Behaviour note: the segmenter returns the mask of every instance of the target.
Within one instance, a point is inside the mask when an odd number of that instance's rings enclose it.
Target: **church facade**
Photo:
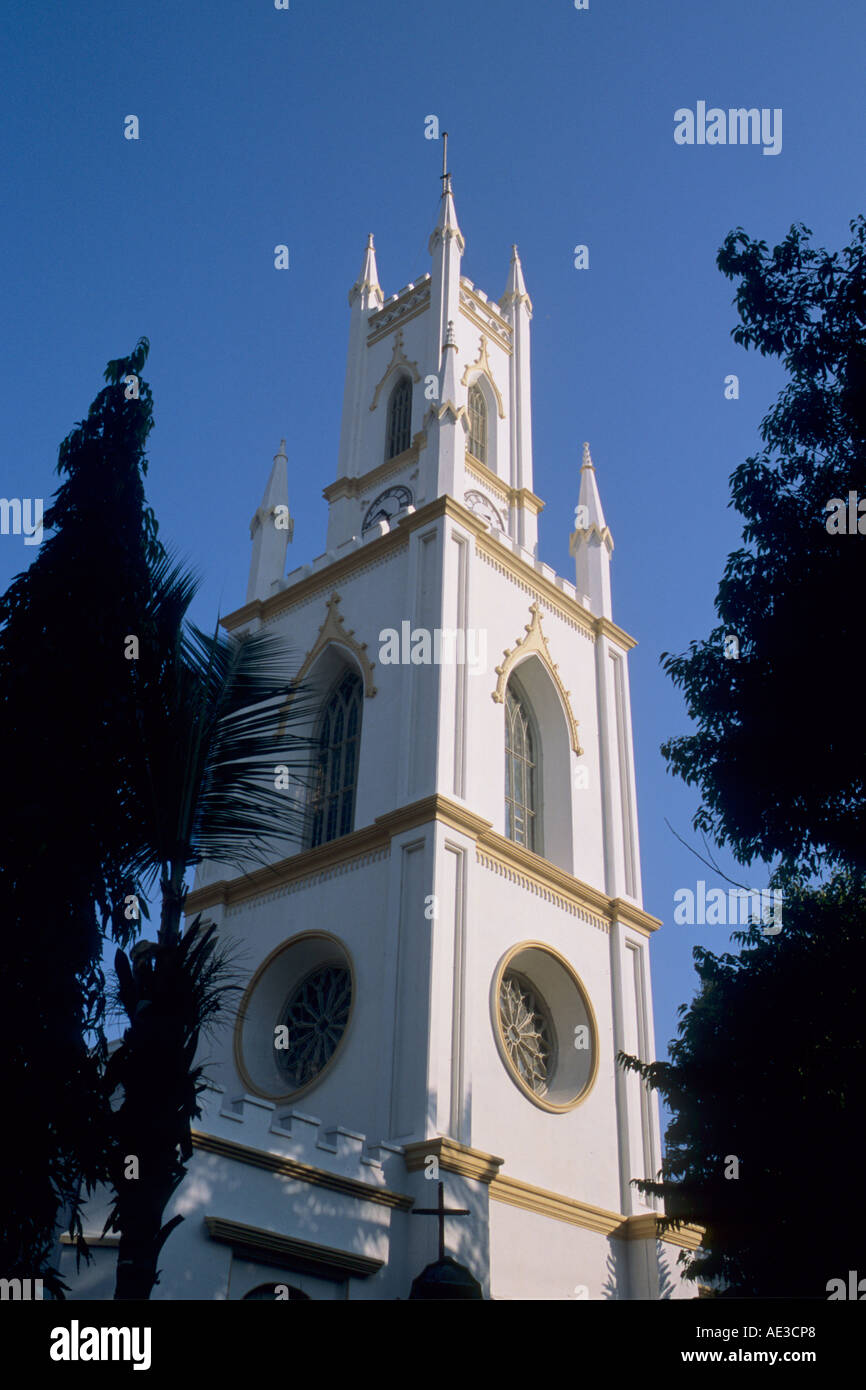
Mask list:
[[[503,297],[496,302],[461,274],[464,244],[447,175],[425,276],[384,298],[371,237],[351,293],[348,355],[337,478],[324,489],[330,512],[324,553],[284,576],[291,530],[287,453],[282,445],[251,527],[253,550],[247,601],[224,622],[235,633],[264,626],[290,643],[317,704],[308,772],[290,775],[275,754],[275,776],[309,805],[305,840],[245,875],[206,863],[186,904],[243,945],[247,984],[237,1017],[208,1051],[210,1084],[194,1136],[194,1157],[170,1211],[186,1217],[163,1249],[157,1299],[403,1299],[441,1248],[473,1276],[485,1298],[546,1300],[692,1297],[677,1271],[678,1245],[693,1244],[691,1232],[658,1240],[655,1208],[631,1183],[660,1169],[659,1117],[653,1095],[614,1061],[620,1049],[650,1059],[653,1035],[649,943],[660,923],[642,909],[628,670],[632,640],[612,619],[609,569],[613,546],[587,445],[570,541],[575,581],[561,577],[537,556],[540,501],[533,488],[530,386],[530,300],[515,247]],[[439,1200],[462,1215],[425,1215]],[[75,1280],[78,1297],[100,1295]]]

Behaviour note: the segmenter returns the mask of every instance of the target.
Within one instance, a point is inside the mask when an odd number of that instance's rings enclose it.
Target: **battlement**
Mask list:
[[[374,1139],[339,1125],[324,1128],[321,1120],[290,1105],[281,1105],[247,1093],[231,1097],[223,1087],[210,1083],[203,1095],[202,1115],[196,1127],[196,1134],[222,1139],[315,1168],[319,1168],[379,1189],[401,1184],[405,1178],[403,1147]]]

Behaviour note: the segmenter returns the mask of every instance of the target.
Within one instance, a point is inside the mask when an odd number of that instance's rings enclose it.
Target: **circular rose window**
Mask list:
[[[540,943],[529,942],[512,948],[500,962],[494,976],[491,1004],[496,1044],[507,1071],[524,1095],[541,1108],[555,1112],[568,1111],[585,1097],[594,1082],[598,1060],[597,1030],[593,1011],[579,978],[563,956]]]
[[[510,970],[503,975],[499,993],[500,1026],[509,1062],[522,1081],[537,1095],[543,1095],[547,1092],[548,1078],[554,1070],[556,1050],[555,1031],[546,1006],[538,991],[523,977]]]
[[[275,1100],[286,1100],[315,1085],[331,1067],[341,1049],[350,1022],[354,992],[353,970],[347,951],[337,939],[325,933],[307,933],[289,941],[272,953],[257,971],[243,997],[235,1030],[235,1061],[239,1074],[250,1092]]]
[[[316,967],[294,990],[285,1010],[284,1023],[286,1030],[285,1047],[278,1047],[278,1060],[293,1090],[307,1085],[324,1069],[340,1043],[348,1020],[351,998],[351,977],[348,969],[338,963]]]

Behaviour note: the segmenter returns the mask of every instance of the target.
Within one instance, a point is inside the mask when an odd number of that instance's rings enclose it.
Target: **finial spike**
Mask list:
[[[448,132],[443,130],[442,134],[443,150],[442,171],[441,180],[443,184],[443,196],[450,192],[450,174],[447,168],[447,152]]]

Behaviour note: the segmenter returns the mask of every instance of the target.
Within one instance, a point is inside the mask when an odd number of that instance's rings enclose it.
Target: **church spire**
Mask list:
[[[360,273],[347,298],[351,309],[347,366],[344,388],[342,419],[338,461],[338,475],[342,477],[354,475],[358,470],[362,415],[361,397],[365,388],[365,344],[369,317],[382,307],[384,300],[383,292],[379,284],[373,233],[368,238]]]
[[[443,175],[444,183],[437,223],[429,240],[428,249],[431,255],[435,254],[436,246],[441,242],[455,239],[461,257],[465,249],[465,242],[457,220],[456,209],[451,183],[451,174]]]
[[[447,337],[448,322],[457,322],[459,314],[461,258],[465,248],[465,242],[458,224],[451,183],[451,175],[447,170],[447,134],[443,134],[443,157],[442,190],[438,220],[429,240],[428,248],[432,258],[431,279],[432,337],[429,353],[431,361],[440,364]]]
[[[428,250],[433,256],[437,243],[454,238],[461,256],[465,249],[465,242],[459,227],[451,184],[451,175],[447,168],[447,149],[448,133],[443,131],[443,172],[441,176],[442,188],[438,221],[429,241]]]
[[[250,533],[253,545],[247,595],[247,603],[255,599],[267,599],[275,590],[275,585],[284,577],[287,547],[293,536],[294,523],[289,510],[286,443],[284,438],[275,457],[261,504],[250,522]]]
[[[594,527],[601,536],[605,531],[610,535],[605,520],[597,481],[597,477],[591,455],[589,443],[585,442],[583,446],[582,466],[580,472],[580,485],[578,506],[587,509],[580,515],[589,518],[582,524],[590,528]],[[611,549],[613,544],[611,539]]]
[[[526,302],[531,314],[532,308],[531,300],[527,292],[521,263],[516,245],[512,245],[512,256],[505,291],[499,303],[504,310],[515,303]]]
[[[533,489],[531,411],[530,328],[532,304],[527,292],[517,248],[514,244],[505,292],[499,303],[503,315],[511,325],[513,350],[509,361],[510,393],[512,405],[510,416],[511,485],[516,489]],[[526,512],[521,508],[517,515],[519,541],[523,547],[535,548],[537,532],[528,526]]]
[[[612,537],[605,520],[595,471],[588,443],[584,443],[578,504],[575,510],[575,526],[570,538],[570,553],[576,560],[576,586],[579,594],[590,603],[591,611],[597,616],[612,618],[610,582],[610,556],[614,547]]]
[[[359,299],[363,299],[362,308],[367,309],[374,307],[381,307],[384,297],[379,284],[373,234],[369,233],[362,269],[359,276],[349,293],[349,303],[351,307]]]

